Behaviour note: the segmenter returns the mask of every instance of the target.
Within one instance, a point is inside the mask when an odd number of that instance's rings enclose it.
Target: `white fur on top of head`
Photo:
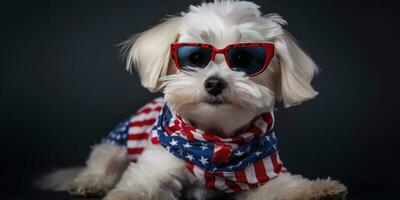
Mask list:
[[[205,42],[209,42],[221,48],[225,46],[217,43],[230,42],[234,42],[228,40],[245,40],[246,42],[265,41],[272,41],[276,36],[284,34],[281,25],[286,25],[286,21],[276,14],[270,14],[262,17],[259,6],[252,2],[244,1],[235,1],[229,0],[227,1],[217,1],[210,3],[205,2],[198,6],[190,6],[188,11],[180,13],[183,17],[182,22],[182,36],[188,35],[192,37],[191,39],[201,40]]]

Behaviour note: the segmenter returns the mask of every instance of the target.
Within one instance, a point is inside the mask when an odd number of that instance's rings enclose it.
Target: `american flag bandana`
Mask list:
[[[211,189],[218,190],[228,193],[245,191],[251,189],[256,188],[266,183],[270,180],[276,177],[282,172],[286,172],[278,155],[277,142],[273,128],[274,119],[272,113],[265,113],[256,118],[250,126],[242,134],[227,138],[222,138],[192,127],[186,123],[182,117],[171,112],[161,97],[151,102],[138,111],[129,121],[121,124],[112,132],[108,136],[105,141],[112,144],[122,145],[126,142],[128,150],[128,154],[132,160],[136,160],[140,155],[148,142],[148,138],[151,138],[151,143],[156,145],[160,144],[164,147],[172,154],[180,159],[184,160],[187,168],[198,180]]]

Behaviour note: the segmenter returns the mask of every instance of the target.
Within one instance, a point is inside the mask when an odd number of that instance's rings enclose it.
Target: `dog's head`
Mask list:
[[[243,1],[216,1],[209,3],[203,3],[198,6],[190,6],[189,10],[176,17],[170,17],[160,24],[132,38],[124,43],[124,47],[127,53],[127,68],[134,66],[140,76],[142,85],[151,91],[163,90],[166,99],[171,109],[187,118],[194,124],[201,126],[210,126],[216,129],[223,129],[223,132],[232,132],[263,112],[270,111],[273,107],[275,100],[282,100],[286,107],[298,104],[304,101],[314,98],[317,94],[311,85],[311,81],[318,68],[311,59],[298,46],[288,32],[281,27],[287,22],[276,14],[262,16],[256,4]],[[221,49],[233,43],[269,42],[274,44],[275,52],[267,68],[256,75],[250,76],[242,71],[235,71],[230,68],[223,55],[218,54],[203,68],[190,68],[191,70],[185,72],[179,71],[170,54],[171,43],[199,43],[212,45],[216,48]],[[217,126],[222,122],[233,129],[231,131]]]

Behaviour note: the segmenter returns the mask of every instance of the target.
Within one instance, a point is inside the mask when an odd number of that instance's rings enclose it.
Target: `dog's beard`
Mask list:
[[[165,98],[172,111],[181,115],[192,123],[196,128],[205,129],[210,132],[217,132],[222,136],[232,136],[237,129],[245,126],[255,117],[261,113],[271,110],[274,102],[275,96],[273,92],[265,86],[256,83],[243,73],[230,70],[227,66],[218,66],[215,64],[211,64],[203,69],[199,69],[193,68],[184,73],[180,72],[179,73],[167,76],[163,79]],[[204,87],[205,80],[212,76],[216,76],[227,82],[227,86],[222,93],[216,96],[208,94]]]

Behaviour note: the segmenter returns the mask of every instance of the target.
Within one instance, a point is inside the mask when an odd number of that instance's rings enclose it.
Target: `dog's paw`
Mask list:
[[[110,190],[112,188],[112,184],[105,178],[101,178],[93,176],[86,176],[84,177],[77,177],[71,184],[69,188],[69,192],[74,196],[79,197],[102,197],[106,195]]]
[[[311,198],[309,199],[314,200],[345,200],[347,194],[347,190],[346,186],[335,180],[331,180],[330,178],[326,179],[318,179],[313,182],[310,188]]]

